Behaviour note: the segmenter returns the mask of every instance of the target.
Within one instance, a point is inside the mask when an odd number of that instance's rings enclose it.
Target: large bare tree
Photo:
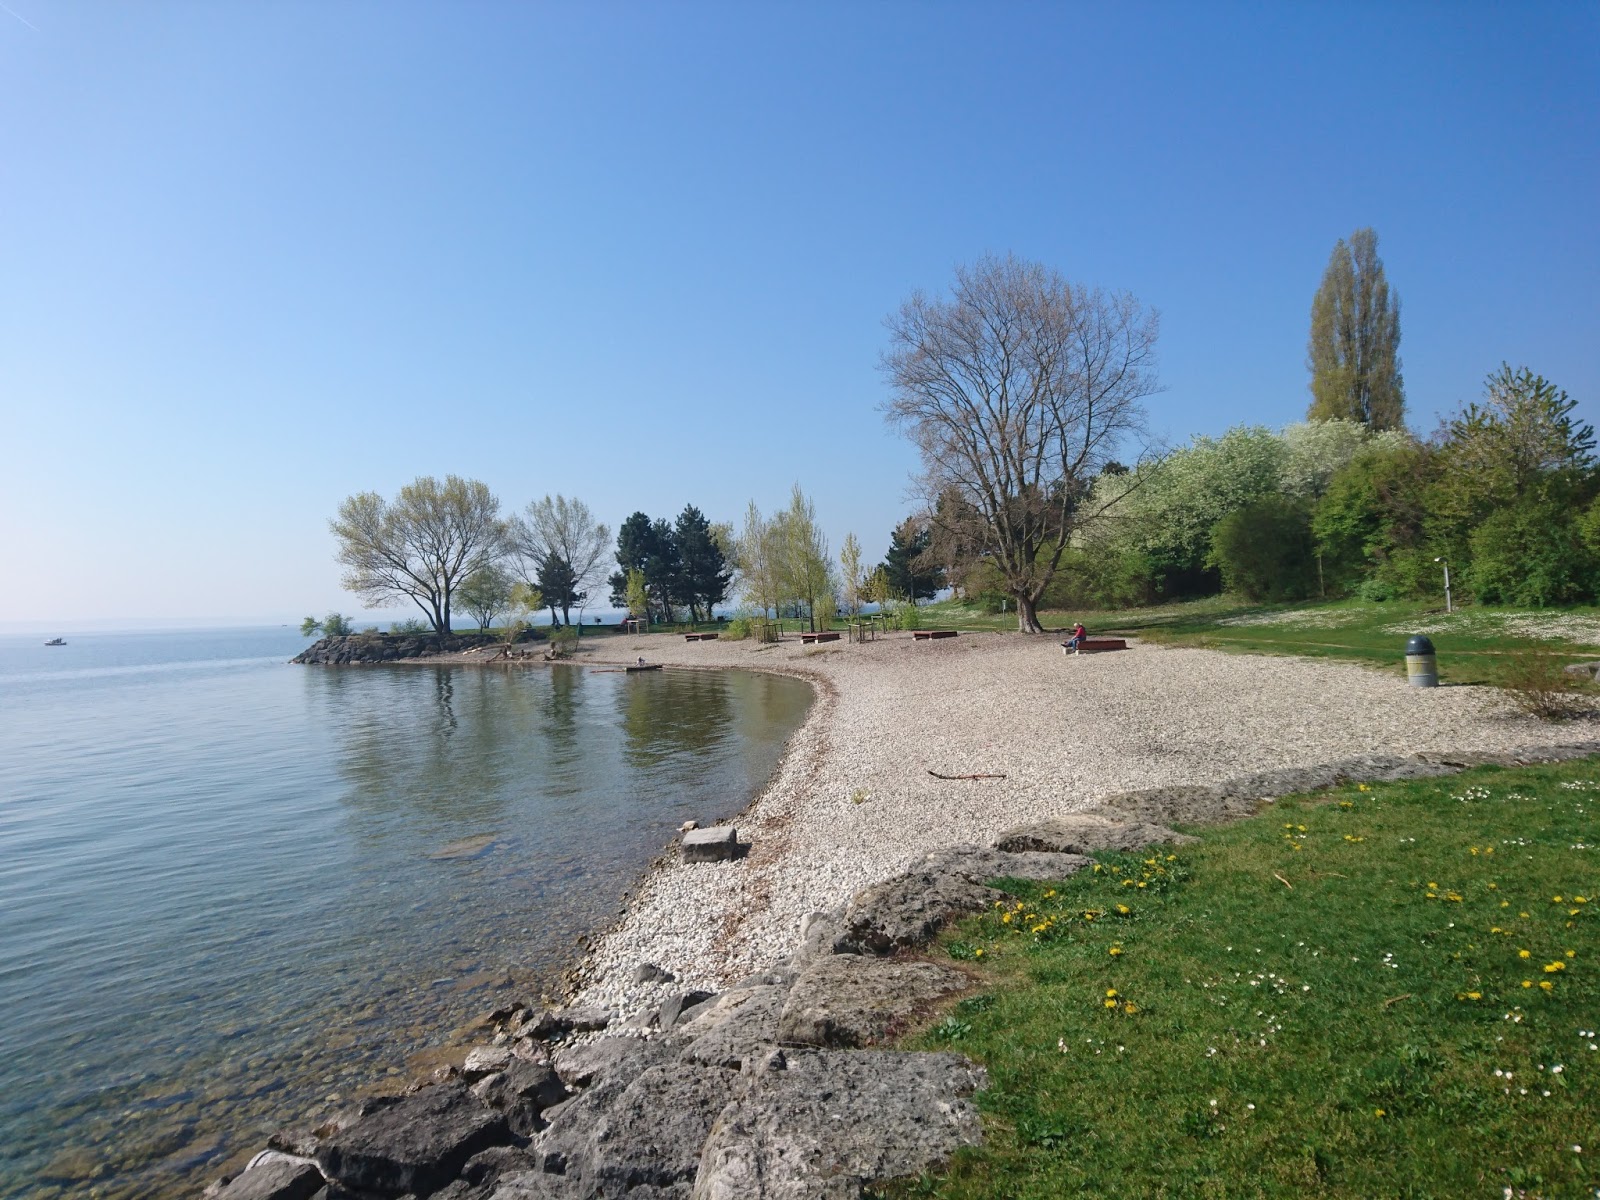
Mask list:
[[[401,489],[393,503],[371,491],[346,498],[330,527],[338,542],[337,560],[346,568],[342,583],[371,607],[402,598],[411,599],[426,616],[438,634],[450,631],[452,594],[464,579],[504,556],[506,527],[499,517],[499,501],[483,483],[450,475],[442,483],[433,477],[421,477]]]
[[[1007,255],[958,268],[948,299],[914,293],[887,322],[892,340],[880,363],[891,387],[886,419],[909,435],[920,451],[923,469],[919,482],[929,520],[993,564],[1016,603],[1019,630],[1042,633],[1036,608],[1075,530],[1091,522],[1121,497],[1091,488],[1096,476],[1144,426],[1143,399],[1159,390],[1154,364],[1159,317],[1128,294],[1073,284],[1051,269]]]
[[[611,545],[611,532],[606,525],[597,521],[587,506],[578,498],[567,498],[559,494],[531,502],[521,516],[513,517],[510,523],[511,539],[520,561],[525,582],[535,583],[540,567],[553,557],[561,560],[572,571],[571,589],[565,594],[581,605],[603,576],[602,563]],[[564,618],[570,623],[570,602],[562,605]],[[547,600],[562,601],[547,593]]]

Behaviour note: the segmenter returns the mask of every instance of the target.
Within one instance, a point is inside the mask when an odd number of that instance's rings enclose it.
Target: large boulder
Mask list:
[[[471,1087],[472,1094],[488,1106],[504,1113],[510,1130],[525,1138],[543,1127],[542,1113],[567,1099],[568,1092],[555,1068],[547,1064],[515,1059],[508,1062],[504,1070],[485,1077]]]
[[[968,1097],[987,1085],[984,1071],[957,1055],[859,1051],[833,1052],[786,1050],[773,1053],[744,1080],[740,1095],[720,1114],[704,1146],[693,1193],[694,1200],[855,1200],[868,1183],[915,1175],[939,1166],[959,1147],[982,1141],[978,1112]]]
[[[215,1200],[308,1200],[325,1186],[325,1181],[315,1163],[305,1158],[269,1150],[255,1156],[245,1171],[214,1193]]]
[[[630,1196],[641,1186],[664,1188],[693,1183],[701,1149],[716,1117],[731,1098],[738,1075],[721,1067],[674,1059],[652,1067],[625,1082],[620,1091],[600,1091],[615,1081],[609,1076],[559,1114],[533,1145],[547,1174],[563,1176],[581,1195],[597,1197]]]
[[[1151,845],[1192,843],[1198,840],[1162,826],[1140,822],[1124,823],[1093,813],[1076,813],[1019,826],[1002,833],[994,843],[995,849],[1010,852],[1053,852],[1086,855],[1107,851],[1120,852],[1139,850]]]
[[[789,992],[777,1024],[777,1038],[781,1044],[839,1048],[867,1047],[903,1032],[914,1019],[930,1010],[939,1000],[968,989],[973,985],[966,975],[952,967],[924,961],[883,959],[854,955],[836,955],[816,959],[799,978]]]
[[[504,1116],[485,1107],[461,1085],[430,1087],[362,1118],[335,1134],[317,1150],[317,1164],[329,1179],[353,1190],[395,1195],[406,1193],[427,1195],[454,1179],[468,1159],[483,1149],[508,1141],[511,1134]]]
[[[777,1042],[779,1019],[788,994],[786,986],[757,985],[749,987],[731,989],[697,1010],[692,1018],[678,1027],[677,1033],[693,1039],[680,1057],[737,1071],[747,1062],[761,1059]]]

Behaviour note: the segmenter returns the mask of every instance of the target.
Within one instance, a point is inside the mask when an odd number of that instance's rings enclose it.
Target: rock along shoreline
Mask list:
[[[1319,663],[1270,697],[1240,690],[1252,729],[1225,711],[1210,714],[1216,743],[1171,765],[1145,736],[1152,703],[1173,742],[1195,728],[1191,717],[1171,717],[1169,704],[1221,673],[1260,683],[1286,661],[1147,649],[1068,675],[1034,643],[850,647],[851,655],[718,649],[692,657],[659,636],[609,639],[586,659],[600,663],[646,650],[674,665],[775,670],[819,683],[817,701],[767,788],[738,823],[754,835],[749,854],[734,862],[687,865],[658,859],[626,912],[573,974],[571,1003],[553,1010],[522,1002],[484,1017],[477,1047],[402,1097],[373,1100],[315,1130],[281,1132],[244,1173],[207,1191],[230,1199],[436,1196],[459,1200],[607,1197],[857,1197],[873,1181],[918,1173],[982,1137],[970,1097],[986,1084],[982,1070],[958,1056],[876,1050],[973,985],[955,965],[921,956],[943,925],[994,902],[988,881],[1003,876],[1057,880],[1088,864],[1088,853],[1180,839],[1168,826],[1239,819],[1272,797],[1344,784],[1439,776],[1484,763],[1525,764],[1597,754],[1600,744],[1509,715],[1489,689],[1441,689],[1447,703],[1399,691],[1378,673]],[[1004,711],[961,722],[942,709],[928,683],[959,675],[965,701],[995,689],[1068,709],[1095,704],[1099,718],[1060,722],[1076,740],[1039,740],[1037,727],[1005,730]],[[1092,776],[1157,775],[1151,787],[1103,788],[1090,799],[1062,778],[1094,759]],[[1296,735],[1284,704],[1297,691],[1334,712]],[[875,804],[900,821],[891,835],[865,839],[857,827]],[[1290,764],[1308,735],[1357,752]],[[1399,747],[1420,730],[1458,738],[1472,750]],[[1329,685],[1350,687],[1369,719],[1335,727],[1346,709]],[[1001,788],[942,780],[955,774],[1001,775]],[[822,876],[820,887],[784,889],[796,869]],[[850,846],[849,870],[815,870]],[[902,792],[879,792],[884,771],[898,772]],[[883,730],[862,719],[863,701],[889,723]],[[1133,744],[1119,756],[1103,733]],[[1257,752],[1238,752],[1241,729]],[[907,704],[925,718],[908,727]]]

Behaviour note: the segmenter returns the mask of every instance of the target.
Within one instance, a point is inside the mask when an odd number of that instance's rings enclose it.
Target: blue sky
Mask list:
[[[613,526],[635,509],[668,516],[692,501],[716,521],[781,504],[797,479],[813,497],[835,548],[852,529],[876,557],[903,513],[914,454],[881,421],[883,320],[913,288],[943,289],[955,264],[1010,250],[1086,283],[1128,289],[1162,312],[1161,394],[1149,404],[1153,427],[1174,442],[1243,422],[1280,425],[1304,415],[1309,302],[1335,240],[1370,224],[1400,299],[1410,423],[1422,432],[1469,399],[1502,360],[1531,366],[1579,397],[1585,418],[1600,421],[1600,6],[1340,5],[75,3],[8,0],[0,14],[0,458],[0,622],[134,618],[283,619],[357,604],[340,590],[326,522],[344,495],[451,472],[485,479],[511,509],[547,492],[581,496]]]

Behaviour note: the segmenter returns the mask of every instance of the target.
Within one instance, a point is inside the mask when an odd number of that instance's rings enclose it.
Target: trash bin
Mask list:
[[[1413,687],[1437,687],[1439,683],[1435,649],[1430,639],[1426,636],[1416,635],[1409,639],[1406,646],[1406,660],[1408,680]]]

